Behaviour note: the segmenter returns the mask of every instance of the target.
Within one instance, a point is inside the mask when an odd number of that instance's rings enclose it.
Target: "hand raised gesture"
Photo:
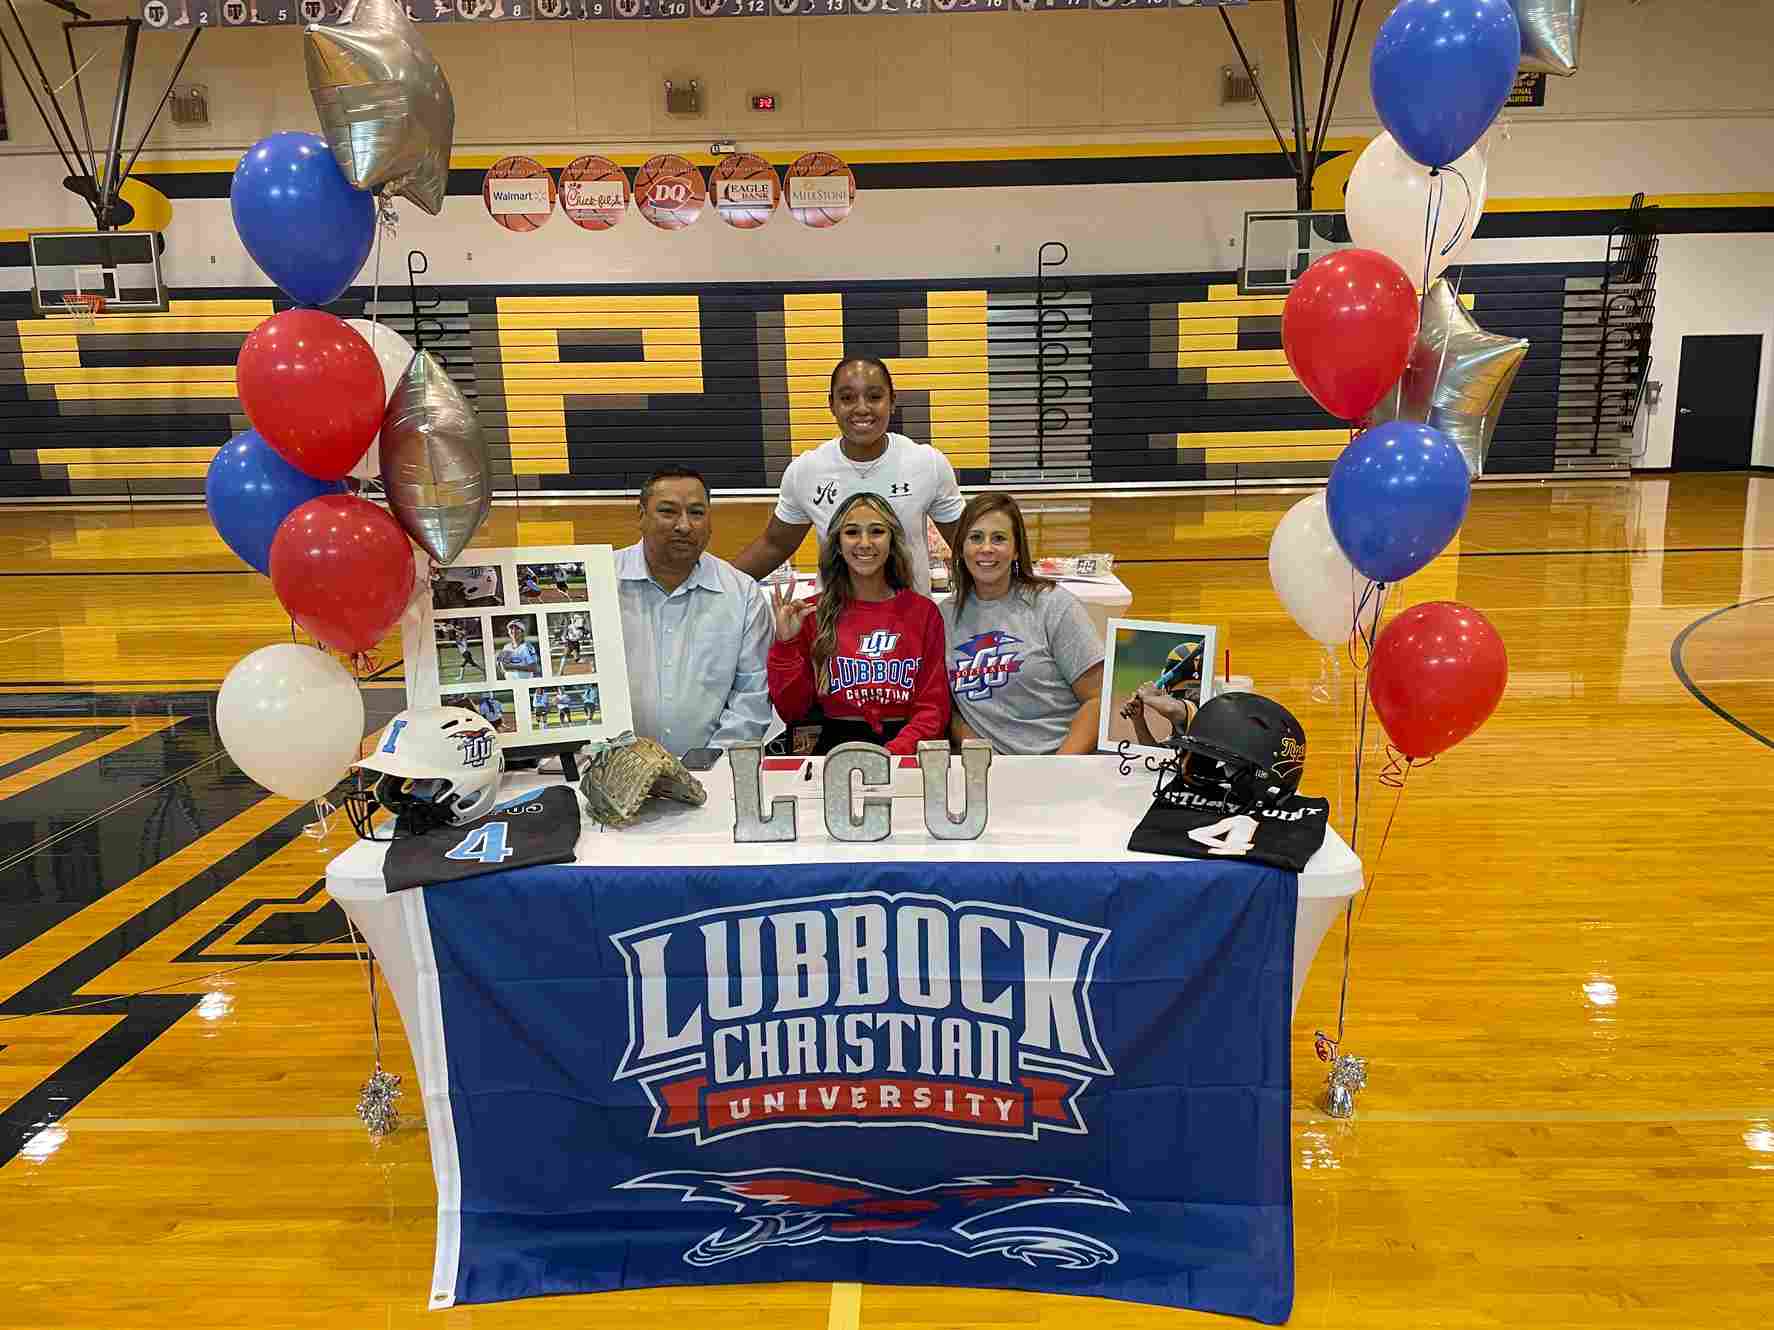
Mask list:
[[[791,583],[787,586],[778,586],[772,589],[772,610],[776,641],[787,642],[798,637],[805,619],[813,610],[813,604],[794,600],[793,587]]]

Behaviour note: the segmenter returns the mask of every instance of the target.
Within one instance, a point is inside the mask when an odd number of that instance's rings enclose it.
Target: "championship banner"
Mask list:
[[[776,867],[530,868],[412,892],[409,923],[437,996],[417,1015],[440,1209],[432,1306],[647,1286],[794,1280],[971,1286],[1084,1294],[1284,1322],[1293,1303],[1289,1029],[1296,876],[1247,864],[1133,862],[1092,864],[967,862],[933,882],[928,864],[788,863]]]

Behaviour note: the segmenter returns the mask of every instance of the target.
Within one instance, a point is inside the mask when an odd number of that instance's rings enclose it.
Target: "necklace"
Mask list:
[[[890,447],[884,447],[881,455],[867,462],[859,461],[851,457],[845,450],[841,439],[839,446],[840,454],[844,459],[857,473],[859,477],[866,478],[885,461],[890,451]]]

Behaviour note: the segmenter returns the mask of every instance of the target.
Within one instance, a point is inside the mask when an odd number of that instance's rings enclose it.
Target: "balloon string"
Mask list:
[[[1387,748],[1388,760],[1385,770],[1379,778],[1380,782],[1396,790],[1395,799],[1382,835],[1381,843],[1368,870],[1360,917],[1363,921],[1380,877],[1380,868],[1410,772],[1415,765],[1427,765],[1432,759],[1418,761],[1404,757],[1396,748],[1389,744]]]
[[[1445,184],[1439,167],[1430,171],[1430,190],[1426,199],[1423,272],[1420,287],[1423,297],[1427,296],[1434,255],[1434,234],[1439,222],[1440,208]],[[1421,326],[1421,306],[1420,302],[1419,330]]]
[[[1460,180],[1465,194],[1465,202],[1461,216],[1447,240],[1442,246],[1439,252],[1439,257],[1447,257],[1456,249],[1465,237],[1465,231],[1474,209],[1475,194],[1470,183],[1457,167],[1450,165],[1442,169]]]
[[[1442,337],[1437,368],[1428,399],[1432,404],[1436,402],[1454,334],[1454,330],[1451,324],[1442,330]],[[1464,264],[1457,270],[1455,278],[1449,285],[1450,296],[1457,310],[1459,306],[1461,285],[1463,281]]]

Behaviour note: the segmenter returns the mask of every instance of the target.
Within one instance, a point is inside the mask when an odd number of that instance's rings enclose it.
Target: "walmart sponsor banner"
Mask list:
[[[1293,1296],[1288,1044],[1296,877],[1273,868],[1197,861],[1071,864],[959,861],[947,869],[854,861],[761,869],[682,864],[648,870],[522,869],[424,890],[424,919],[437,969],[437,1079],[449,1093],[428,1109],[441,1206],[433,1306],[647,1286],[796,1280],[980,1286],[1082,1294],[1285,1321]]]

